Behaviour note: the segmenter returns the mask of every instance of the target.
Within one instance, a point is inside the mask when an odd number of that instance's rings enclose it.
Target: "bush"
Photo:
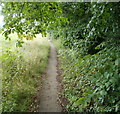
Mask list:
[[[108,49],[105,49],[96,54],[84,56],[83,58],[79,57],[78,56],[79,52],[72,50],[62,50],[59,52],[61,61],[62,61],[62,66],[60,67],[64,69],[63,77],[64,88],[65,86],[64,93],[65,97],[69,100],[70,104],[66,107],[71,111],[79,112],[88,111],[107,112],[116,111],[114,112],[120,111],[120,100],[119,102],[120,96],[120,83],[119,85],[120,77],[120,73],[119,69],[120,63],[120,52],[119,48],[112,48]]]

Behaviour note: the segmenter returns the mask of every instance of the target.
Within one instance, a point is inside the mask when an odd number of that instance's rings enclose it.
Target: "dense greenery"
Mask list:
[[[4,34],[6,38],[8,38],[8,34],[16,32],[20,34],[29,34],[34,36],[35,34],[42,33],[44,35],[46,35],[46,30],[49,25],[53,23],[56,24],[60,23],[60,21],[64,21],[66,20],[62,17],[60,17],[61,12],[61,7],[59,7],[57,3],[48,3],[43,2],[39,3],[35,2],[28,3],[30,2],[14,3],[10,2],[8,3],[3,3],[2,14],[4,15],[5,19],[4,18],[5,23],[4,28]]]
[[[0,60],[2,61],[2,111],[5,112],[25,112],[33,110],[34,106],[33,101],[33,97],[36,96],[38,88],[37,86],[41,83],[41,78],[42,74],[45,70],[49,53],[49,44],[47,41],[47,39],[36,39],[32,41],[25,41],[25,42],[22,48],[19,48],[15,47],[15,43],[17,38],[17,35],[15,34],[11,34],[10,38],[12,38],[12,40],[10,41],[5,41],[1,39],[0,41],[2,42],[2,48],[0,45],[0,49],[2,50],[2,56],[0,56]],[[3,37],[1,34],[0,38],[4,38]]]
[[[102,51],[97,54],[92,55],[88,55],[82,58],[79,57],[79,53],[72,49],[62,50],[62,48],[59,52],[60,56],[60,59],[62,62],[61,68],[64,69],[63,77],[64,77],[63,81],[65,89],[64,90],[64,95],[70,102],[67,108],[71,111],[95,111],[102,112],[107,111],[105,112],[112,111],[118,111],[119,109],[120,103],[119,99],[120,95],[119,96],[120,91],[119,80],[120,82],[119,65],[119,61],[120,61],[119,57],[120,53],[118,49],[110,49]]]
[[[12,32],[16,32],[22,34],[29,34],[33,35],[37,33],[43,33],[43,35],[48,32],[52,39],[60,39],[65,49],[61,49],[59,52],[62,64],[61,66],[64,70],[63,76],[64,76],[63,82],[64,84],[64,93],[65,97],[70,101],[67,107],[69,111],[94,111],[103,112],[120,111],[120,83],[119,85],[120,77],[120,34],[119,36],[120,30],[120,20],[119,22],[120,16],[120,2],[116,3],[111,3],[107,2],[101,3],[73,3],[68,2],[64,3],[58,3],[56,2],[54,3],[4,3],[2,14],[6,17],[5,20],[6,23],[4,27],[4,33],[7,39],[7,35]]]
[[[64,95],[70,102],[67,107],[69,111],[75,111],[79,112],[88,111],[107,112],[116,111],[114,112],[120,111],[120,83],[119,85],[120,77],[120,34],[119,36],[120,30],[119,26],[120,24],[119,17],[120,19],[120,13],[117,11],[120,10],[120,3],[65,3],[61,5],[63,12],[63,16],[68,18],[69,23],[63,25],[49,31],[52,38],[57,39],[61,39],[62,44],[67,48],[63,49],[60,49],[59,53],[61,62],[62,62],[61,68],[64,69],[63,77],[64,77],[63,81],[65,89],[64,90]]]

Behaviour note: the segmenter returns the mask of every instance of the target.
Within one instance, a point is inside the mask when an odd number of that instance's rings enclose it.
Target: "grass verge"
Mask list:
[[[47,38],[40,38],[39,36],[35,39],[32,41],[24,41],[23,47],[19,48],[15,47],[15,42],[17,38],[17,36],[18,35],[15,34],[11,35],[12,39],[11,41],[7,41],[1,40],[2,41],[2,45],[0,48],[2,48],[2,55],[0,58],[0,59],[2,62],[2,111],[5,112],[24,112],[29,111],[30,105],[32,104],[32,100],[33,96],[37,94],[37,84],[40,83],[41,77],[44,72],[46,67],[49,54],[49,48],[50,48]],[[0,36],[2,39],[3,37],[4,36]]]

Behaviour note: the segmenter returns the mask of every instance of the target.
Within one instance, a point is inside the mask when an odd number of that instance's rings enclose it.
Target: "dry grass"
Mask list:
[[[17,39],[17,35],[12,33],[11,38],[13,40],[9,41],[5,41],[3,36],[0,36],[1,39],[0,40],[2,42],[2,46],[0,46],[3,52],[2,51],[2,56],[0,57],[0,61],[1,59],[3,65],[2,67],[3,73],[2,71],[3,83],[3,111],[9,112],[14,111],[29,111],[29,105],[31,102],[31,97],[35,95],[37,91],[36,84],[38,84],[40,81],[42,73],[45,72],[45,69],[47,65],[47,62],[49,54],[49,49],[50,47],[47,38],[42,38],[42,37],[38,35],[36,36],[38,37],[31,41],[24,40],[24,43],[22,47],[16,47],[15,44]]]

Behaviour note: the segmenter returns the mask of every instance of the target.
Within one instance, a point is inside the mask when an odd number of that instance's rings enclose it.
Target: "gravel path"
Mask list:
[[[56,55],[57,56],[54,45],[50,42],[51,50],[50,49],[50,54],[47,70],[47,75],[44,79],[43,82],[42,86],[43,85],[41,92],[40,106],[39,110],[40,108],[39,112],[60,112],[62,111],[62,107],[60,105],[58,101],[58,89],[57,91],[58,83],[56,78],[57,76],[57,67],[56,69],[57,63],[57,59]]]

